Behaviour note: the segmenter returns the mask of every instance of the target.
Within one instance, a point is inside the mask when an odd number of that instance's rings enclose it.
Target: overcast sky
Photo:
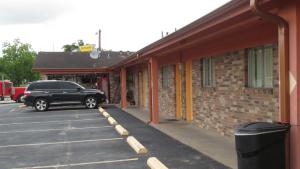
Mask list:
[[[98,37],[96,33],[100,28],[102,31],[102,48],[115,50],[132,51],[136,51],[145,46],[161,38],[161,31],[173,33],[176,27],[178,29],[184,26],[217,8],[230,0],[0,0],[0,42],[2,47],[3,42],[12,40],[18,37],[22,42],[31,43],[35,51],[62,51],[61,47],[65,44],[69,44],[81,38],[85,43],[98,44]]]

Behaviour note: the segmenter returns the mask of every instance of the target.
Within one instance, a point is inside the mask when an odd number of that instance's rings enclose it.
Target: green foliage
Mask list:
[[[63,48],[65,52],[75,52],[79,50],[79,46],[77,44],[73,43],[70,45],[68,44],[63,46],[62,48]]]
[[[68,44],[65,45],[61,48],[64,49],[64,52],[74,52],[79,51],[79,47],[85,45],[84,41],[82,40],[78,40],[76,43]]]
[[[84,41],[82,40],[78,40],[77,42],[78,46],[82,46],[85,45]]]
[[[12,43],[6,41],[3,45],[3,51],[2,49],[3,56],[0,60],[0,72],[6,75],[5,76],[5,77],[13,82],[15,86],[18,86],[25,83],[39,79],[39,74],[34,72],[32,72],[32,67],[37,54],[32,49],[30,44],[25,43],[21,43],[19,39],[15,39]]]

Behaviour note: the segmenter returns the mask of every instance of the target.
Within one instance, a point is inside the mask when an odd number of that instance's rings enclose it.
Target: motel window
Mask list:
[[[163,66],[161,70],[162,72],[161,71],[162,77],[162,87],[164,88],[168,88],[170,84],[170,77],[169,79],[170,73],[170,66]]]
[[[248,64],[248,87],[257,88],[272,88],[273,86],[273,48],[270,44],[266,46],[262,46],[254,48],[249,49],[247,50]]]
[[[204,87],[213,87],[214,85],[213,65],[213,61],[212,57],[209,57],[202,60],[202,74],[203,78],[202,79],[202,83]]]

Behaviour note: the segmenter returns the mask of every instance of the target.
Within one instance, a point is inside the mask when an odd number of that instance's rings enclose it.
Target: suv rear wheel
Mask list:
[[[38,98],[40,99],[36,99],[34,106],[35,106],[36,111],[46,111],[47,110],[49,105],[47,100],[42,98]]]
[[[85,101],[85,106],[90,109],[94,109],[97,108],[98,104],[96,98],[92,96],[90,96],[86,98]]]

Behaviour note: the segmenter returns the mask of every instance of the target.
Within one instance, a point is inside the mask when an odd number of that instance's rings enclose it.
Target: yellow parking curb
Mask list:
[[[148,152],[148,150],[138,141],[132,136],[129,136],[127,139],[127,143],[135,150],[137,154],[144,154]]]
[[[129,133],[125,128],[120,125],[116,125],[115,128],[118,133],[122,136],[126,136],[130,134]]]
[[[155,157],[150,157],[149,159],[148,157],[147,163],[148,167],[152,169],[169,169]]]
[[[108,122],[112,125],[117,125],[118,124],[116,120],[114,118],[110,117],[108,117]]]
[[[105,111],[104,110],[103,115],[105,118],[111,117],[110,116],[110,114]]]
[[[104,111],[104,110],[101,106],[99,109],[100,113],[103,113]]]

